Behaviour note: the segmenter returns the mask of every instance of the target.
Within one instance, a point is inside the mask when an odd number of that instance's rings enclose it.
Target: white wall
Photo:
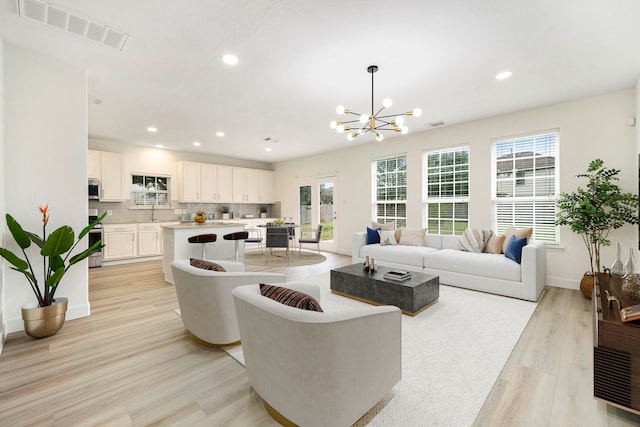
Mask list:
[[[4,149],[4,59],[4,44],[0,36],[0,245],[4,247],[5,218],[5,183],[4,172],[5,168],[4,163],[5,156]],[[0,258],[0,354],[6,337],[6,330],[4,310],[5,300],[4,260]]]
[[[4,51],[5,105],[5,165],[4,175],[6,182],[5,202],[6,210],[20,222],[25,229],[35,232],[41,230],[41,217],[37,209],[39,204],[49,204],[51,216],[47,230],[49,234],[58,226],[69,225],[77,232],[86,226],[88,204],[86,194],[87,156],[87,81],[85,71],[30,51],[6,46]],[[24,277],[10,269],[5,265],[5,299],[4,310],[8,333],[23,329],[20,307],[36,300]],[[89,315],[87,260],[71,268],[64,278],[56,295],[69,298],[67,319]],[[9,235],[4,237],[8,248],[19,251]]]
[[[574,175],[584,172],[589,162],[598,157],[604,160],[606,166],[621,169],[620,184],[624,191],[638,193],[638,182],[636,161],[637,155],[635,129],[627,125],[627,118],[636,115],[635,90],[632,88],[603,95],[426,131],[386,140],[379,145],[375,142],[276,164],[276,188],[291,188],[282,197],[282,212],[297,212],[296,188],[290,184],[304,177],[337,173],[340,185],[340,199],[336,202],[341,225],[338,233],[340,253],[351,254],[351,233],[364,230],[371,219],[371,160],[404,152],[408,157],[408,227],[422,227],[422,205],[421,164],[424,151],[464,145],[470,145],[470,226],[476,228],[491,228],[491,141],[496,138],[558,128],[560,132],[560,191],[573,191],[580,184],[585,185]],[[588,257],[581,238],[563,227],[560,231],[560,247],[548,251],[548,284],[578,289],[578,280],[588,268]],[[613,242],[619,242],[626,248],[638,248],[638,234],[635,226],[626,226],[610,235]],[[603,263],[612,264],[615,256],[613,248],[604,248],[602,257]],[[419,120],[409,119],[410,130],[419,126]],[[345,139],[345,146],[351,144]]]

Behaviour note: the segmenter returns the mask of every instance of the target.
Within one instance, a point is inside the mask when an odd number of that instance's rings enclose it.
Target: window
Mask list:
[[[170,206],[170,178],[166,176],[132,175],[131,196],[131,206]]]
[[[406,154],[402,156],[383,159],[374,161],[372,165],[372,170],[374,186],[374,215],[375,221],[381,223],[394,222],[396,228],[402,227],[406,227],[407,174],[407,161]]]
[[[469,147],[460,147],[458,148],[427,152],[423,153],[423,226],[427,226],[428,233],[454,235],[460,235],[468,226],[469,172]]]
[[[542,133],[494,141],[493,148],[493,163],[494,171],[492,183],[493,203],[492,221],[494,230],[502,234],[509,226],[533,228],[533,238],[557,245],[557,230],[555,225],[556,209],[556,202],[558,194],[559,170],[557,158],[559,136],[557,131]]]

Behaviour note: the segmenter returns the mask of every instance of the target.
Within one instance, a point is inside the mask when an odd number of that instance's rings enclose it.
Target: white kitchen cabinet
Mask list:
[[[242,168],[232,168],[232,201],[242,203],[256,203],[260,202],[260,197],[259,193],[260,189],[259,178],[260,180],[259,170]]]
[[[158,223],[150,223],[148,224],[138,224],[138,249],[137,256],[141,257],[148,256],[162,255],[162,226]]]
[[[178,170],[179,174],[178,178],[178,196],[180,202],[199,202],[201,197],[200,178],[201,176],[200,163],[180,161]]]
[[[179,202],[203,202],[210,203],[231,202],[231,168],[226,166],[182,161],[179,166]]]
[[[103,224],[103,241],[105,245],[103,249],[103,260],[106,261],[122,259],[133,258],[137,256],[137,235],[138,233],[136,224]]]
[[[275,175],[273,171],[261,170],[259,172],[259,203],[266,203],[270,204],[275,203],[276,199],[275,192]]]
[[[101,193],[100,201],[107,202],[120,202],[125,200],[125,158],[121,153],[100,152],[101,186]]]
[[[100,175],[100,152],[92,150],[88,150],[88,155],[87,172],[88,178],[91,178],[100,180],[101,176]]]

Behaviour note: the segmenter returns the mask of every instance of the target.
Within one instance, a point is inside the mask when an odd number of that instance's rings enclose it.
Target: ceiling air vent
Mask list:
[[[67,11],[57,6],[38,0],[17,0],[19,16],[30,19],[61,30],[69,32],[82,37],[122,51],[128,39],[129,35],[108,26],[80,16],[75,12]]]
[[[429,126],[434,127],[439,127],[444,125],[445,124],[444,121],[438,121],[430,123],[429,122]]]

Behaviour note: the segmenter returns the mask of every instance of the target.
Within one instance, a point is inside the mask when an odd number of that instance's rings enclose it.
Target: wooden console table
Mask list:
[[[640,294],[622,291],[623,280],[611,277],[607,274],[599,274],[597,282],[594,286],[593,299],[594,351],[594,397],[618,408],[640,415],[640,322],[634,322],[625,324],[621,323],[618,302],[609,299],[608,295],[617,298],[624,308],[640,303]]]

